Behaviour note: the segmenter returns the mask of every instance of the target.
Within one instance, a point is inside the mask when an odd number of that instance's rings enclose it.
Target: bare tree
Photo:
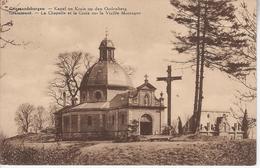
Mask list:
[[[14,46],[18,46],[30,44],[25,42],[19,43],[17,43],[14,39],[10,39],[4,35],[6,34],[4,33],[10,32],[12,28],[14,25],[14,21],[12,20],[7,20],[7,21],[2,18],[4,17],[1,17],[0,22],[0,48],[4,48],[9,45]],[[1,0],[0,8],[1,16],[3,13],[7,13],[12,12],[8,7],[8,0]]]
[[[5,13],[7,13],[11,12],[8,7],[8,0],[1,0],[0,3],[0,11],[1,15],[0,22],[0,48],[2,48],[2,49],[10,45],[11,46],[18,46],[30,44],[27,42],[18,43],[13,39],[9,39],[9,38],[5,36],[7,32],[10,32],[14,25],[14,21],[12,20],[6,20],[1,16]],[[5,72],[4,74],[0,74],[0,79],[4,77],[6,74]]]
[[[123,60],[120,60],[120,59],[116,61],[119,65],[120,63],[120,67],[121,65],[122,67],[127,74],[129,76],[133,76],[134,75],[136,71],[136,67],[133,66],[128,64]]]
[[[2,73],[4,74],[0,74],[0,79],[4,77],[6,74],[7,73]]]
[[[59,110],[59,107],[55,104],[51,104],[48,109],[48,117],[47,121],[49,122],[46,124],[50,127],[54,127],[55,123],[55,118],[54,113]]]
[[[69,53],[62,53],[58,56],[58,60],[56,64],[57,69],[55,72],[56,78],[50,82],[48,89],[48,94],[54,99],[56,104],[62,107],[66,106],[67,105],[75,105],[76,102],[78,98],[79,86],[80,88],[80,82],[83,76],[83,72],[85,69],[85,71],[89,69],[92,64],[93,57],[88,54],[89,53],[77,52],[73,52]],[[67,99],[71,101],[66,101],[63,99]]]
[[[21,104],[18,108],[15,115],[15,120],[17,124],[18,128],[18,132],[21,133],[27,133],[29,132],[29,128],[32,126],[33,122],[33,111],[35,110],[34,106],[28,103],[23,103],[25,104]]]
[[[124,65],[122,66],[124,70],[125,70],[129,77],[130,76],[131,76],[135,74],[136,70],[133,66],[129,65]]]
[[[35,110],[35,112],[33,116],[33,125],[32,123],[33,128],[36,133],[41,130],[42,130],[46,121],[46,111],[44,107],[42,106],[38,106]]]
[[[245,115],[245,113],[247,113],[246,105],[244,101],[240,99],[240,100],[237,101],[233,103],[235,105],[231,108],[230,109],[231,113],[234,118],[238,120],[241,125],[242,125],[242,122]],[[247,117],[248,127],[249,129],[255,127],[256,125],[256,118],[255,118],[251,116],[252,117]]]

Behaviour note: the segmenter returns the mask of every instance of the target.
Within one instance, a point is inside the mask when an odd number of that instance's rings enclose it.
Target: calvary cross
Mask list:
[[[171,74],[172,70],[170,65],[169,65],[167,70],[168,76],[166,77],[157,77],[157,81],[163,81],[167,82],[167,88],[168,104],[168,115],[167,122],[168,126],[171,126],[171,82],[174,80],[181,80],[182,78],[182,76],[171,76]]]

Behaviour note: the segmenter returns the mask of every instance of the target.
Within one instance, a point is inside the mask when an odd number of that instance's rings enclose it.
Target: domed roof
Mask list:
[[[104,86],[104,84],[107,88],[111,87],[126,88],[133,88],[132,82],[130,78],[126,72],[118,63],[109,61],[99,61],[90,68],[86,73],[83,78],[81,82],[81,89],[86,88],[90,86]]]
[[[106,37],[105,39],[101,41],[99,48],[99,49],[102,48],[115,48],[113,43],[112,40],[107,39]]]
[[[114,50],[115,48],[113,42],[105,37],[105,39],[101,41],[99,48],[100,50],[100,56],[99,61],[92,66],[86,73],[83,78],[81,82],[81,87],[80,85],[81,90],[87,90],[91,86],[95,87],[100,86],[105,86],[107,90],[108,89],[124,90],[128,89],[133,88],[132,82],[130,78],[124,69],[118,64],[114,58]]]

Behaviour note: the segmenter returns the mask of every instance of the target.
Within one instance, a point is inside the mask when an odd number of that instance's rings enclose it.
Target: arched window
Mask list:
[[[96,91],[94,95],[96,100],[99,101],[102,97],[102,92],[100,91]]]
[[[111,58],[111,50],[108,50],[108,58]]]
[[[151,103],[149,102],[150,100],[149,99],[149,95],[147,93],[144,98],[144,105],[147,106]]]

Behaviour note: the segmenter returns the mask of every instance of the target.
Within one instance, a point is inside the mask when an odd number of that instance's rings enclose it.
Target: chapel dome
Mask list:
[[[105,39],[101,41],[99,48],[100,52],[100,56],[99,61],[92,66],[86,73],[83,78],[81,82],[81,90],[84,90],[91,87],[104,86],[109,89],[113,88],[114,89],[119,90],[123,90],[133,88],[132,82],[129,76],[123,67],[122,67],[118,64],[114,58],[114,52],[115,48],[113,43],[112,41],[105,38]]]
[[[90,68],[86,73],[83,78],[81,83],[81,87],[87,87],[94,86],[103,85],[107,87],[118,87],[131,88],[133,87],[132,82],[130,78],[126,72],[119,64],[115,62],[103,61],[99,61]]]

